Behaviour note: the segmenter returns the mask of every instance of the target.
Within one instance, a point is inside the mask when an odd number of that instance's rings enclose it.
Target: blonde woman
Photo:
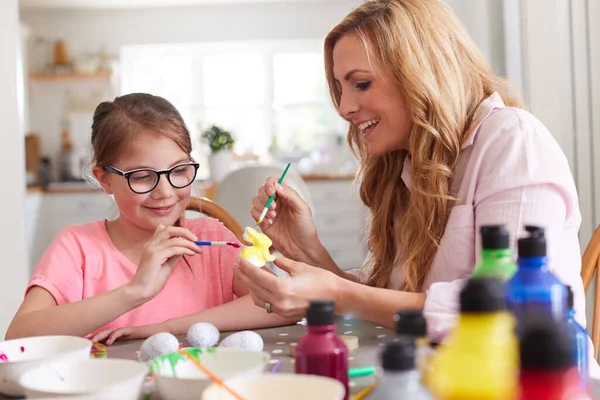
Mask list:
[[[274,263],[291,274],[281,279],[240,259],[235,273],[247,284],[256,304],[284,317],[302,317],[310,299],[333,298],[338,314],[346,314],[392,328],[394,312],[404,308],[423,308],[432,338],[440,341],[453,325],[458,309],[458,292],[480,258],[479,226],[501,223],[508,227],[514,242],[526,223],[546,227],[551,268],[565,284],[573,286],[577,319],[585,327],[585,300],[580,274],[581,257],[578,235],[581,220],[576,189],[565,155],[543,124],[524,109],[518,96],[510,91],[508,82],[493,74],[465,30],[447,6],[437,0],[370,0],[358,7],[330,32],[325,41],[325,67],[332,99],[341,116],[350,122],[348,140],[360,162],[357,178],[362,200],[369,209],[368,234],[369,256],[359,274],[341,271],[320,242],[308,205],[290,187],[276,185],[276,178],[269,179],[253,200],[252,216],[257,220],[269,196],[278,193],[261,227],[273,240],[275,247],[284,255]]]

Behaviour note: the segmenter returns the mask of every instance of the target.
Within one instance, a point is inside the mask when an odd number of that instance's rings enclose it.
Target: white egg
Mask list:
[[[187,339],[190,345],[194,347],[199,347],[204,348],[213,347],[218,341],[220,336],[220,332],[214,325],[210,323],[201,322],[195,324],[191,326],[187,333]]]
[[[233,334],[224,339],[220,344],[219,347],[228,348],[237,348],[249,350],[259,352],[263,350],[264,344],[263,340],[261,336],[255,332],[251,331],[242,331]]]
[[[162,332],[151,336],[142,343],[138,356],[139,361],[143,362],[147,362],[161,355],[171,353],[177,351],[179,348],[179,341],[172,333]]]

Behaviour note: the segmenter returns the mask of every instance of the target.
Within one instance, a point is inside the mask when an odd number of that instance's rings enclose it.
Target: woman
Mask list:
[[[283,280],[240,259],[236,272],[247,285],[257,305],[285,317],[302,317],[310,299],[333,298],[338,314],[349,314],[382,326],[393,327],[393,314],[401,309],[423,308],[431,338],[440,341],[452,326],[458,313],[458,293],[479,260],[481,225],[506,224],[514,244],[526,223],[545,227],[548,240],[550,267],[564,283],[573,286],[578,322],[585,324],[585,299],[580,273],[580,251],[578,232],[581,220],[576,189],[566,158],[551,134],[535,117],[524,110],[518,97],[510,92],[508,82],[494,75],[466,32],[446,5],[437,0],[372,0],[360,5],[329,33],[325,41],[326,73],[333,101],[340,115],[350,122],[348,140],[359,160],[358,182],[362,201],[369,208],[368,235],[369,256],[359,274],[341,271],[320,242],[307,204],[290,187],[276,185],[276,178],[270,178],[253,199],[252,216],[257,219],[271,194],[278,194],[261,228],[284,256],[274,263],[291,274]]]

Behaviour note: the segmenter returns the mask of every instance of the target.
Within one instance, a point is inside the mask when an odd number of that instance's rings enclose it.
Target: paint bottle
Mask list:
[[[499,278],[470,278],[460,293],[460,317],[458,323],[444,344],[439,346],[431,360],[431,367],[434,372],[429,376],[429,388],[437,400],[508,400],[515,399],[518,393],[518,343],[514,331],[514,317],[505,310],[504,293],[504,282]]]
[[[521,368],[519,381],[521,390],[520,400],[588,400],[592,399],[585,389],[581,386],[579,374],[573,354],[575,345],[567,321],[557,321],[547,315],[528,314],[528,318],[523,324],[523,329],[520,344],[520,354]]]
[[[571,338],[573,341],[573,355],[579,372],[580,380],[582,387],[587,388],[589,383],[589,373],[588,334],[587,330],[580,325],[575,319],[574,300],[574,295],[570,286],[567,286],[567,324],[571,332]]]
[[[507,283],[506,294],[507,308],[515,315],[516,321],[517,334],[520,338],[521,326],[526,315],[536,315],[543,314],[551,316],[557,320],[563,320],[566,316],[566,288],[548,268],[546,241],[543,228],[532,226],[525,226],[528,236],[518,239],[518,270]]]
[[[397,312],[394,318],[396,325],[396,334],[402,336],[407,336],[413,338],[416,350],[415,357],[416,367],[420,374],[422,384],[427,386],[428,369],[429,359],[433,352],[427,333],[427,326],[426,321],[421,310],[404,310]]]
[[[348,351],[347,347],[335,331],[336,326],[334,322],[334,303],[329,300],[316,300],[311,301],[306,313],[307,333],[298,343],[295,354],[295,374],[313,374],[338,379],[346,389],[345,400],[349,399]]]
[[[414,338],[410,336],[399,335],[386,344],[380,356],[382,369],[383,371],[379,378],[373,393],[368,396],[368,400],[388,400],[392,399],[415,400],[433,400],[432,395],[420,384],[420,374],[416,367],[415,358],[415,343]]]
[[[471,277],[487,277],[485,276],[497,277],[505,281],[509,279],[513,276],[517,269],[513,256],[513,252],[509,245],[509,233],[503,225],[490,225],[480,227],[481,243],[482,243],[481,260],[474,271]]]

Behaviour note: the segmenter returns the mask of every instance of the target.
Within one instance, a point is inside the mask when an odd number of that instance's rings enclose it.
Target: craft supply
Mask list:
[[[562,321],[566,316],[567,291],[565,285],[549,270],[547,254],[546,240],[543,228],[532,226],[525,226],[528,236],[518,239],[518,270],[506,284],[506,302],[508,310],[514,314],[516,319],[516,330],[519,337],[521,327],[527,315],[545,314]]]
[[[518,394],[518,342],[514,330],[514,316],[505,309],[504,282],[499,278],[470,278],[460,293],[460,314],[458,322],[451,335],[436,351],[431,360],[431,368],[433,372],[428,378],[429,387],[437,400],[474,399],[516,399]]]
[[[349,376],[350,378],[357,377],[366,376],[374,374],[376,371],[376,367],[372,366],[367,366],[369,367],[363,367],[353,368],[349,369]]]
[[[194,243],[199,246],[228,246],[236,248],[240,248],[242,246],[238,243],[234,242],[214,241],[198,241]]]
[[[143,362],[147,362],[161,355],[176,352],[179,348],[179,341],[175,336],[167,332],[162,332],[151,336],[142,343],[138,356],[139,361]]]
[[[262,223],[262,222],[268,211],[271,204],[276,196],[276,194],[273,194],[268,200],[257,222],[258,224]],[[290,167],[291,163],[288,163],[286,167],[278,181],[279,184],[283,183],[283,181]]]
[[[430,393],[420,384],[420,374],[416,367],[415,353],[416,355],[415,342],[413,336],[398,335],[386,344],[380,356],[383,373],[378,378],[378,382],[377,386],[372,393],[368,395],[369,400],[384,400],[395,399],[418,400],[434,400]]]
[[[92,357],[98,358],[105,357],[107,354],[106,349],[104,345],[98,342],[93,342],[92,348],[91,349],[91,353]]]
[[[524,320],[519,352],[520,356],[520,372],[519,376],[520,392],[519,400],[539,400],[543,399],[562,400],[591,400],[592,398],[586,389],[581,386],[576,360],[573,356],[574,344],[570,329],[565,321],[556,321],[550,316],[542,314],[528,314],[528,318]]]
[[[228,386],[217,376],[213,372],[203,365],[200,361],[184,350],[179,350],[180,353],[190,360],[205,374],[215,383],[222,387],[238,400],[244,400],[244,398],[238,394],[232,389]]]
[[[246,242],[251,243],[251,246],[243,248],[241,251],[241,256],[257,267],[261,267],[265,265],[267,261],[272,261],[276,258],[270,253],[270,248],[272,244],[271,239],[263,233],[261,233],[250,227],[246,227],[243,236],[243,238]]]
[[[255,332],[251,331],[240,331],[232,334],[224,339],[219,345],[220,348],[239,348],[248,350],[258,352],[262,351],[264,347],[264,342],[261,336]]]
[[[284,361],[280,360],[269,370],[269,373],[274,373],[278,371],[281,366],[283,362]]]
[[[372,384],[368,386],[362,390],[356,395],[351,399],[353,400],[361,400],[371,393],[376,386],[376,383],[372,383]]]
[[[587,388],[589,384],[589,371],[588,338],[588,331],[580,325],[575,319],[574,300],[574,294],[570,286],[567,286],[567,307],[568,311],[567,318],[567,324],[571,331],[571,338],[573,342],[573,355],[576,361],[577,368],[579,372],[580,379],[582,387]]]
[[[307,333],[298,343],[295,354],[295,373],[300,374],[310,374],[323,376],[335,379],[341,382],[345,389],[344,400],[349,399],[348,349],[340,337],[336,335],[335,330],[336,326],[334,322],[334,303],[330,300],[312,300],[308,308],[306,314],[307,326],[306,324]]]
[[[220,336],[220,332],[216,326],[210,323],[203,322],[199,322],[191,326],[188,331],[186,337],[189,344],[194,347],[205,348],[213,347],[219,340]]]
[[[509,234],[504,225],[491,225],[487,226],[481,226],[480,231],[482,247],[481,254],[481,260],[473,272],[472,277],[497,277],[505,281],[511,278],[517,270],[517,267],[513,257],[513,252],[509,244]]]
[[[422,310],[414,309],[416,310],[405,310],[397,312],[394,317],[396,324],[396,335],[406,335],[413,338],[416,348],[416,365],[421,377],[421,382],[424,386],[428,386],[429,364],[430,357],[433,353],[427,333],[427,324],[423,314]]]

